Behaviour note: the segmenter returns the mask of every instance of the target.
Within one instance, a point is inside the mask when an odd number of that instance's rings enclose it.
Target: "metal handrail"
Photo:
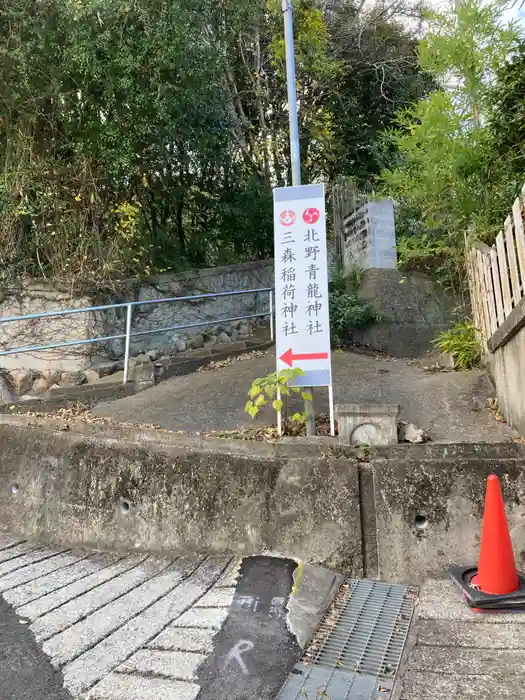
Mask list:
[[[213,293],[128,302],[79,308],[74,308],[16,316],[0,317],[0,324],[29,320],[108,310],[116,308],[126,308],[126,330],[124,334],[117,334],[80,340],[66,341],[34,346],[25,346],[5,351],[0,351],[0,356],[26,353],[94,343],[117,339],[125,339],[124,376],[122,383],[126,384],[128,380],[130,341],[131,337],[148,335],[175,330],[182,330],[213,325],[215,324],[268,316],[270,317],[270,336],[272,341],[274,337],[273,312],[273,288],[263,288]],[[241,316],[223,318],[188,324],[165,327],[152,330],[131,332],[132,311],[133,307],[138,306],[174,302],[200,300],[256,293],[269,293],[269,311]]]

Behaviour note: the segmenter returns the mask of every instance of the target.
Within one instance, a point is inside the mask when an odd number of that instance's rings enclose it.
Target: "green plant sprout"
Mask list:
[[[474,325],[471,321],[466,321],[455,325],[450,329],[439,334],[438,338],[433,341],[433,344],[443,352],[452,354],[454,361],[455,368],[461,370],[468,370],[478,365],[481,359],[481,346],[476,336],[476,329]]]
[[[312,401],[312,395],[292,383],[299,377],[306,373],[300,368],[293,368],[271,373],[261,378],[254,379],[248,393],[249,398],[245,405],[245,412],[255,419],[260,409],[270,403],[276,412],[282,411],[284,405],[284,423],[288,418],[288,398],[295,394],[300,396],[304,401]],[[307,412],[296,412],[291,417],[292,421],[302,423],[306,422]],[[279,394],[284,397],[284,401],[278,398]]]

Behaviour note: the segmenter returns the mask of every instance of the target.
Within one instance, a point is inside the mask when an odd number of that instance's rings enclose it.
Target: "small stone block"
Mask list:
[[[397,423],[400,407],[396,404],[337,404],[335,408],[335,415],[338,425],[340,442],[353,445],[360,444],[367,444],[373,446],[398,444],[398,432]]]

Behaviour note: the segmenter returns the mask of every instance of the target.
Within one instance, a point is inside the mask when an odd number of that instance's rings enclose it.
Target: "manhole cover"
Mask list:
[[[386,700],[390,695],[406,641],[417,596],[417,590],[406,586],[363,580],[347,580],[342,586],[331,607],[325,615],[303,655],[278,695],[276,700],[316,700],[323,697],[332,700]]]

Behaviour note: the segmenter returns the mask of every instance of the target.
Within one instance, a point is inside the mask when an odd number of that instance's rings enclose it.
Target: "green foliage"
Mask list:
[[[503,176],[508,184],[508,188],[515,194],[521,189],[525,180],[525,102],[523,98],[525,91],[525,44],[521,43],[516,52],[506,64],[500,69],[488,95],[487,99],[489,107],[488,128],[492,138],[492,168],[495,173],[505,172]]]
[[[364,327],[380,320],[378,315],[371,305],[359,299],[359,289],[361,281],[360,269],[356,268],[347,273],[339,266],[332,273],[329,288],[330,330],[332,343],[336,345],[342,345],[349,340],[352,331]]]
[[[337,83],[329,94],[330,109],[333,115],[334,132],[339,148],[334,152],[329,175],[330,180],[341,174],[352,177],[358,185],[367,188],[384,167],[390,165],[395,154],[395,145],[390,151],[382,149],[381,133],[388,128],[396,128],[396,114],[425,96],[436,87],[433,77],[418,64],[416,32],[407,31],[407,27],[416,27],[421,19],[419,5],[399,2],[387,10],[382,3],[362,3],[344,2],[337,5],[337,11],[331,10],[330,28],[333,54],[341,65]]]
[[[292,383],[299,377],[306,373],[300,368],[293,368],[271,373],[264,377],[255,379],[248,393],[250,398],[245,405],[245,411],[254,419],[261,408],[271,403],[275,411],[279,413],[285,406],[284,417],[285,424],[287,420],[288,397],[299,394],[304,401],[312,401],[312,395]],[[292,421],[302,423],[306,421],[307,412],[296,412],[291,417]],[[277,398],[278,394],[284,397],[284,400]]]
[[[478,237],[489,242],[497,232],[515,195],[515,183],[507,177],[508,168],[494,157],[494,139],[487,125],[491,91],[494,77],[518,42],[519,33],[516,27],[503,24],[508,3],[496,1],[485,3],[480,0],[461,0],[457,13],[453,10],[428,14],[429,32],[419,47],[421,66],[439,82],[441,89],[399,113],[396,127],[385,134],[385,146],[388,152],[396,151],[397,165],[385,169],[381,176],[384,188],[397,202],[398,222],[415,241],[401,240],[401,262],[428,271],[429,262],[439,280],[461,300],[465,291],[463,263],[464,234],[472,226]]]
[[[443,331],[433,342],[441,351],[452,354],[456,369],[463,370],[471,369],[479,364],[481,357],[481,347],[476,335],[476,329],[471,321],[466,321],[457,324],[447,331]]]
[[[397,240],[398,268],[405,271],[419,271],[424,272],[437,279],[444,289],[452,292],[459,297],[464,286],[463,261],[463,249],[457,246],[457,241],[452,237],[448,238],[441,235],[432,235],[427,232],[423,232],[419,235],[400,235]]]
[[[2,252],[0,282],[26,276],[67,282],[70,287],[97,288],[119,278],[268,257],[272,254],[272,187],[290,183],[282,9],[276,0],[249,0],[153,2],[146,0],[47,0],[30,4],[23,0],[11,0],[0,5],[0,79],[2,86],[2,116],[0,120],[0,245]],[[312,0],[294,2],[298,96],[300,103],[301,154],[304,180],[331,179],[339,173],[365,179],[380,168],[379,132],[392,123],[395,110],[424,94],[428,80],[415,61],[413,37],[395,21],[395,13],[368,11],[355,0],[323,10]]]

